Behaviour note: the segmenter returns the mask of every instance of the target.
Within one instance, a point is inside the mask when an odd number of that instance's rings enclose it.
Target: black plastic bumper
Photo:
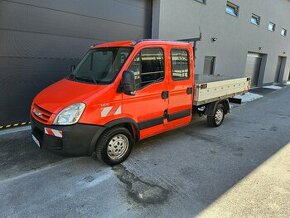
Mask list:
[[[40,143],[41,148],[47,149],[61,154],[68,155],[89,155],[93,153],[95,149],[95,146],[99,137],[106,128],[103,126],[91,125],[81,124],[77,124],[69,126],[65,126],[45,125],[37,121],[31,116],[31,120],[32,134]],[[56,130],[61,130],[63,134],[62,138],[46,134],[44,129],[45,127]]]

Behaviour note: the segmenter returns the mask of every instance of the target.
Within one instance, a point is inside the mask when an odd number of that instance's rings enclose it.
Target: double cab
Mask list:
[[[71,155],[90,155],[94,153],[102,161],[110,165],[118,164],[124,161],[129,155],[134,144],[140,140],[187,125],[192,121],[193,114],[206,115],[209,126],[217,127],[222,124],[225,116],[230,110],[230,102],[235,95],[246,93],[249,88],[249,78],[228,79],[216,78],[203,79],[195,75],[194,62],[194,49],[191,43],[172,41],[149,40],[113,42],[92,46],[84,57],[72,72],[65,78],[51,85],[43,90],[34,98],[31,108],[32,137],[38,146],[59,153]]]

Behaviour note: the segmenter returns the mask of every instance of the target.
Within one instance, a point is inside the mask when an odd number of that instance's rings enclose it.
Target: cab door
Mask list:
[[[168,83],[165,74],[165,52],[162,46],[156,47],[147,47],[140,50],[130,65],[128,70],[134,72],[135,76],[136,88],[137,90],[134,96],[131,96],[123,94],[123,112],[125,116],[133,119],[137,122],[140,132],[140,139],[142,139],[159,133],[165,131],[164,121],[165,119],[164,114],[166,113],[168,106],[168,98],[167,93]]]
[[[171,67],[171,71],[168,86],[169,95],[168,116],[168,128],[170,129],[174,128],[188,124],[191,120],[192,116],[192,110],[193,88],[193,70],[191,66],[193,66],[193,59],[192,55],[188,49],[189,48],[174,48],[170,50]]]

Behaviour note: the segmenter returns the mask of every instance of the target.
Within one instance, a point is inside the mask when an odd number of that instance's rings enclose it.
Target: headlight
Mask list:
[[[74,124],[78,122],[85,108],[85,104],[83,103],[76,103],[78,104],[74,104],[67,107],[60,112],[59,113],[54,120],[53,124],[56,125],[69,125]]]

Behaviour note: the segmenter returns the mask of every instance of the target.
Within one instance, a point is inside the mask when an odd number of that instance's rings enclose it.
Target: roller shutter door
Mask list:
[[[29,120],[29,110],[30,104],[35,94],[45,87],[65,76],[70,71],[70,66],[76,64],[80,58],[86,51],[90,45],[103,42],[110,41],[134,39],[151,37],[151,32],[152,2],[147,0],[100,0],[96,1],[88,0],[11,0],[1,0],[0,5],[0,84],[1,89],[0,96],[0,129],[12,124],[17,124]]]

